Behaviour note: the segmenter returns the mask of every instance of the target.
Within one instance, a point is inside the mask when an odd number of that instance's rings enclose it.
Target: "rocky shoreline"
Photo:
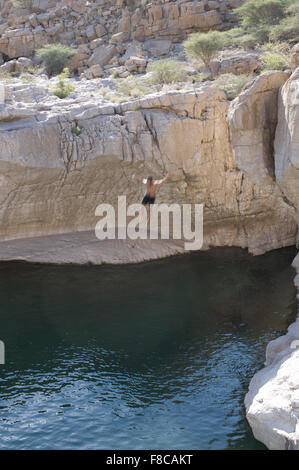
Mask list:
[[[253,376],[249,386],[249,391],[245,398],[246,416],[256,439],[262,442],[271,450],[299,450],[299,316],[296,321],[289,326],[287,334],[272,341],[267,345],[265,367]],[[299,301],[299,255],[298,253],[292,264],[297,273],[294,279],[294,283],[297,290],[297,297]]]
[[[0,242],[0,261],[22,261],[36,263],[59,264],[119,264],[138,263],[163,258],[174,255],[186,253],[184,249],[184,242],[180,240],[97,240],[94,230],[82,232],[59,234],[42,237],[37,237],[7,241]]]

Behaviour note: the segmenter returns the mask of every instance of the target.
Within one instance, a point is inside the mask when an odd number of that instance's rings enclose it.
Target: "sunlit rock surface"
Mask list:
[[[288,328],[287,334],[270,342],[267,347],[265,368],[258,372],[251,381],[245,400],[245,404],[247,412],[247,418],[256,438],[265,444],[269,449],[278,450],[299,450],[299,319]],[[299,253],[292,264],[297,272],[294,282],[299,294]]]
[[[266,147],[258,154],[256,143],[252,138],[252,152],[262,175],[255,178],[240,156],[234,136],[247,131],[246,122],[240,114],[244,106],[249,108],[249,114],[256,113],[255,94],[259,96],[258,110],[267,122],[269,89],[260,85],[260,77],[234,102],[227,101],[226,93],[210,85],[203,85],[195,89],[156,93],[118,105],[106,102],[96,92],[95,83],[78,82],[77,91],[65,100],[58,100],[52,92],[41,85],[6,85],[6,101],[0,110],[0,236],[2,240],[90,230],[94,230],[96,222],[95,209],[99,203],[110,203],[116,206],[118,195],[126,195],[127,203],[140,202],[145,189],[131,180],[132,174],[162,176],[168,169],[172,177],[159,189],[156,202],[204,204],[204,246],[241,246],[256,254],[295,243],[297,230],[293,208],[276,183],[271,168],[271,155],[267,156],[270,164],[265,165],[265,151],[271,148],[269,132],[266,128],[264,138]],[[272,84],[270,99],[275,100],[275,89],[288,77],[280,72],[272,72],[265,77],[264,82]],[[256,118],[257,134],[262,136],[263,122],[260,115]],[[244,152],[250,154],[250,139]],[[78,136],[74,131],[77,126],[81,129]],[[94,87],[92,96],[87,87]],[[254,121],[249,121],[250,133]],[[272,103],[269,110],[276,109]]]

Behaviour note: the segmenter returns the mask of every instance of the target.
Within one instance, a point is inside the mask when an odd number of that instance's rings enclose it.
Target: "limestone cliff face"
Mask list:
[[[275,102],[279,86],[288,78],[284,73],[270,72],[257,80],[235,102],[229,102],[224,92],[212,86],[204,85],[197,89],[156,94],[119,105],[97,103],[95,99],[82,102],[82,97],[60,101],[44,90],[30,85],[6,86],[6,103],[0,108],[0,236],[2,240],[94,229],[97,220],[94,213],[96,206],[102,202],[117,203],[117,196],[126,194],[128,203],[140,201],[143,190],[130,179],[132,174],[161,176],[167,169],[171,172],[171,180],[159,190],[157,202],[204,203],[204,246],[244,246],[256,254],[295,243],[297,230],[294,208],[274,179],[273,157],[268,151],[275,128]],[[256,117],[246,124],[244,109]],[[244,155],[236,142],[244,135]],[[75,126],[80,126],[81,134],[77,136],[73,131]],[[253,168],[249,157],[251,153],[255,162]]]
[[[184,0],[154,0],[150,2],[142,0],[94,0],[87,2],[79,0],[33,0],[30,10],[14,8],[13,2],[7,1],[0,11],[0,66],[3,60],[2,54],[11,59],[31,56],[35,50],[50,42],[58,42],[74,46],[79,50],[73,61],[72,67],[80,72],[88,65],[90,59],[103,66],[107,64],[111,58],[115,58],[124,53],[130,41],[139,41],[141,45],[144,41],[154,39],[154,43],[147,46],[158,51],[159,55],[163,49],[169,50],[172,43],[181,40],[193,31],[207,31],[211,29],[227,29],[235,25],[237,18],[232,9],[242,4],[244,0],[223,0],[219,1],[211,0],[192,1]],[[106,45],[109,49],[106,52],[102,45]]]
[[[250,382],[249,391],[245,398],[247,417],[256,438],[265,444],[269,449],[278,450],[299,450],[299,317],[296,322],[290,325],[286,334],[270,342],[267,347],[265,368],[258,372]],[[298,292],[297,299],[299,299],[299,254],[292,263],[297,273],[294,282]]]
[[[277,183],[285,195],[288,200],[289,204],[293,205],[296,210],[296,219],[299,223],[299,216],[298,212],[299,204],[299,116],[299,67],[281,89],[279,95],[278,123],[275,140],[275,175]]]
[[[299,317],[297,321],[290,325],[286,334],[270,342],[267,347],[265,368],[258,372],[251,381],[248,394],[246,395],[245,402],[247,417],[256,438],[261,441],[270,449],[281,450],[290,449],[299,450]],[[299,107],[299,70],[298,68],[279,90],[278,111],[278,121],[275,138],[275,172],[276,184],[282,192],[284,199],[293,210],[294,217],[298,224],[299,190]],[[297,273],[293,282],[297,289],[297,299],[299,299],[299,254],[292,263]]]

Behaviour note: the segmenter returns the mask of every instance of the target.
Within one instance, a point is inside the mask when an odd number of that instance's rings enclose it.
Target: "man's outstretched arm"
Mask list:
[[[170,173],[168,172],[163,179],[159,180],[157,180],[153,183],[156,185],[160,185],[167,181],[168,177],[169,179]]]

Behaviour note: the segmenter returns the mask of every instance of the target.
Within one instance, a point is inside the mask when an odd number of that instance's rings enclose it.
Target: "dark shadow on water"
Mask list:
[[[11,263],[0,263],[1,327],[0,335],[6,346],[7,364],[0,369],[0,448],[31,449],[63,448],[92,449],[264,449],[254,438],[246,422],[243,401],[250,379],[264,363],[266,343],[283,333],[296,316],[296,296],[292,281],[295,272],[290,265],[296,253],[295,248],[286,248],[258,257],[251,256],[244,250],[233,248],[220,248],[212,250],[143,264],[124,266],[52,266]]]

